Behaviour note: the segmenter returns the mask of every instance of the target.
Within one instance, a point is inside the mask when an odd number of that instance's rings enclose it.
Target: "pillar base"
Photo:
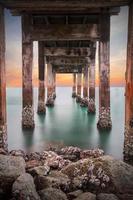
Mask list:
[[[23,108],[22,115],[22,127],[28,129],[33,129],[35,127],[34,118],[34,114],[33,107],[31,106],[27,106]]]
[[[73,92],[72,94],[72,98],[76,98],[77,94],[76,96],[76,92]]]
[[[38,108],[37,113],[40,114],[45,114],[46,113],[46,109],[45,105],[43,101],[39,101],[38,104]]]
[[[95,114],[96,112],[95,102],[94,99],[90,98],[88,102],[88,113],[90,113]]]
[[[52,97],[53,95],[53,99],[56,99],[56,93],[54,91]]]
[[[124,155],[124,161],[132,165],[133,165],[133,128],[125,128],[125,133],[124,148],[124,153],[123,151]]]
[[[101,108],[101,110],[98,123],[97,124],[97,128],[103,130],[110,130],[112,128],[112,124],[110,114],[110,109],[106,108]]]
[[[77,95],[76,98],[76,102],[79,103],[80,103],[82,99],[80,95]]]
[[[3,150],[8,151],[7,138],[7,126],[6,125],[4,126],[0,126],[0,148],[5,149]]]
[[[49,96],[46,102],[46,106],[51,107],[55,106],[54,105],[54,101],[53,96]]]
[[[87,107],[88,105],[88,98],[82,98],[80,104],[81,107]]]

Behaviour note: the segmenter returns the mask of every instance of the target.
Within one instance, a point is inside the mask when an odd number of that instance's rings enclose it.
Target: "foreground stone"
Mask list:
[[[27,173],[25,173],[23,174],[17,178],[17,179],[14,183],[12,188],[12,192],[13,196],[15,199],[16,200],[40,200],[40,198],[36,191],[33,179],[31,175]]]
[[[41,191],[39,191],[39,194],[41,198],[41,200],[67,200],[67,197],[65,193],[64,193],[60,190],[53,188],[48,188],[46,189],[45,189]]]
[[[89,192],[86,192],[80,195],[76,198],[74,199],[77,200],[96,200],[96,195]]]
[[[119,200],[119,199],[116,195],[112,194],[100,193],[102,194],[98,194],[97,196],[97,200]]]
[[[4,191],[10,190],[13,182],[17,179],[17,177],[21,175],[21,174],[25,172],[25,162],[23,158],[22,157],[8,156],[4,155],[0,155],[0,188],[3,188]]]

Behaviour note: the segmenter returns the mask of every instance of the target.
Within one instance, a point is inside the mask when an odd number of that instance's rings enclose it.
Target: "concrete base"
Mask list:
[[[79,103],[80,103],[82,99],[81,96],[77,95],[76,98],[76,102]]]
[[[90,98],[92,99],[89,99],[88,104],[88,113],[90,113],[95,114],[96,112],[95,102],[94,99]]]
[[[33,107],[31,106],[25,106],[27,107],[23,108],[22,115],[22,127],[28,129],[33,129],[35,127],[34,118],[34,114]]]
[[[72,98],[76,98],[76,92],[73,92],[72,94]]]
[[[0,126],[0,148],[2,148],[6,151],[8,151],[7,138],[7,129],[6,125],[4,126]]]
[[[112,124],[110,114],[110,109],[105,108],[101,108],[101,112],[99,118],[99,120],[97,124],[98,129],[104,130],[109,129],[113,128],[112,127]]]
[[[133,128],[128,129],[130,128],[125,128],[125,133],[124,148],[124,153],[123,151],[124,155],[124,161],[128,163],[133,165]]]
[[[38,108],[37,113],[40,114],[45,114],[46,113],[46,109],[45,105],[43,101],[39,101],[38,104]]]
[[[46,106],[51,107],[55,106],[54,105],[54,101],[53,96],[49,96],[46,102]]]
[[[82,98],[80,104],[81,107],[87,107],[88,105],[88,98]]]

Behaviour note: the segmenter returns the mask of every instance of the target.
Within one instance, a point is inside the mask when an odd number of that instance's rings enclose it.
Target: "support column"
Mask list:
[[[46,105],[49,106],[54,106],[53,91],[53,74],[52,65],[49,63],[47,63],[47,100]]]
[[[96,111],[95,104],[95,57],[94,60],[93,58],[89,67],[89,96],[88,109],[88,113],[92,113],[93,115]]]
[[[33,96],[32,77],[32,73],[33,55],[33,43],[31,39],[30,30],[31,18],[29,15],[25,14],[22,17],[22,64],[23,78],[22,76],[23,84],[23,101],[22,120],[22,124],[23,128],[34,128],[34,115],[33,100]]]
[[[45,114],[46,113],[45,100],[45,69],[44,54],[44,47],[43,42],[38,42],[38,57],[39,73],[39,89],[38,93],[39,91],[38,100],[38,110],[37,112],[41,114]]]
[[[133,164],[133,4],[132,2],[129,6],[129,14],[128,31],[128,37],[127,54],[127,60],[126,77],[126,89],[125,106],[125,132],[124,149],[124,160],[131,164]]]
[[[78,73],[77,76],[77,92],[76,101],[77,103],[81,102],[81,83],[82,77],[82,73]]]
[[[109,129],[113,126],[112,125],[110,114],[110,16],[107,14],[103,14],[101,17],[101,38],[99,42],[99,74],[100,78],[99,89],[99,120],[97,124],[97,127],[100,129]]]
[[[84,68],[83,79],[83,98],[87,98],[88,96],[88,67],[87,64]]]
[[[57,72],[53,71],[53,99],[57,98],[56,97],[56,73]]]
[[[6,80],[5,63],[5,32],[4,15],[4,8],[0,6],[0,148],[5,148],[3,149],[7,150],[7,132],[6,115]]]
[[[72,94],[72,98],[75,98],[76,96],[76,73],[73,73],[73,81]]]

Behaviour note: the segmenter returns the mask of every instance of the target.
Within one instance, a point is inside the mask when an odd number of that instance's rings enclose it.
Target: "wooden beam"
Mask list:
[[[84,68],[83,75],[83,97],[86,98],[88,97],[88,66],[87,64]]]
[[[82,73],[78,73],[77,76],[77,95],[80,96],[81,96],[81,88],[82,82],[81,84],[82,80]]]
[[[89,48],[46,48],[45,46],[44,51],[44,55],[47,56],[66,56],[77,57],[75,56],[80,57],[87,57],[91,55],[91,49]]]
[[[73,73],[73,80],[72,93],[72,97],[75,98],[76,96],[76,73]]]
[[[71,65],[56,65],[58,66],[54,66],[53,69],[56,73],[82,73],[82,69],[83,71],[82,66],[79,66],[75,65],[77,66]]]
[[[74,24],[62,25],[60,24],[56,25],[52,24],[54,25],[47,25],[38,27],[38,26],[33,25],[31,34],[32,36],[32,40],[46,41],[47,40],[91,40],[89,39],[94,40],[92,39],[96,40],[99,39],[100,36],[99,31],[99,25],[97,24]]]
[[[60,57],[52,56],[51,57],[47,57],[47,62],[52,64],[53,65],[81,65],[88,64],[90,61],[91,60],[87,57],[83,58],[73,57],[62,57],[64,56]]]
[[[7,137],[6,114],[6,80],[5,63],[5,32],[4,15],[4,9],[1,5],[0,8],[0,148],[5,148],[3,149],[7,150]]]

